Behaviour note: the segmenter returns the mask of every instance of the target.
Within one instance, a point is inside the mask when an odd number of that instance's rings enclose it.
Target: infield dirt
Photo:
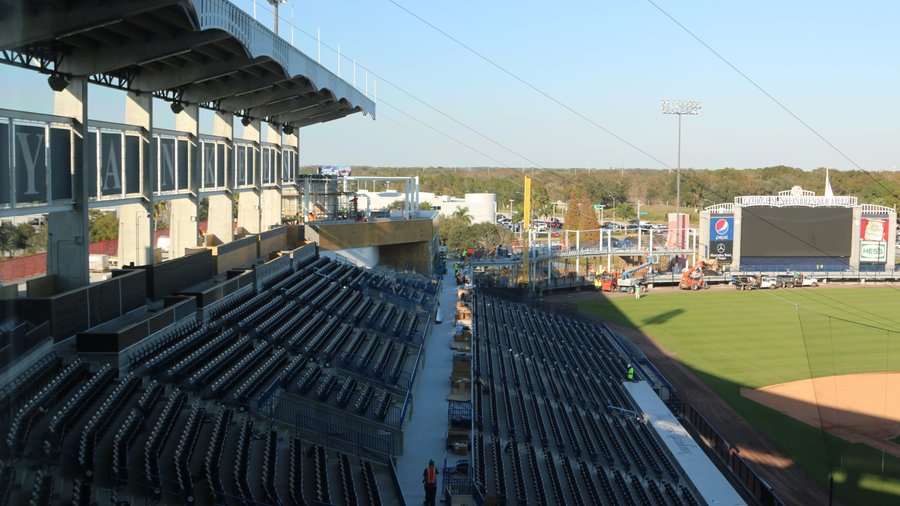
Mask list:
[[[900,373],[868,373],[814,378],[773,385],[758,389],[741,388],[741,393],[744,397],[772,408],[814,427],[823,429],[847,441],[862,443],[900,457],[900,445],[889,441],[900,433]]]

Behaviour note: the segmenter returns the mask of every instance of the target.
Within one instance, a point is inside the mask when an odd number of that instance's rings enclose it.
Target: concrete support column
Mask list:
[[[731,270],[735,271],[741,269],[742,255],[742,208],[738,206],[734,206],[733,210],[734,222],[734,229],[733,248]]]
[[[169,259],[185,256],[185,248],[197,247],[199,234],[198,219],[198,196],[188,196],[174,199],[169,201],[170,206]],[[184,109],[175,116],[175,130],[191,134],[196,141],[199,137],[199,106],[195,104],[184,104]],[[193,195],[199,195],[199,156],[193,156],[190,180],[190,184]]]
[[[232,159],[226,169],[226,177],[228,192],[223,195],[213,195],[208,198],[208,224],[207,233],[215,236],[217,244],[227,243],[233,240],[234,221],[233,192],[234,179]],[[224,137],[230,141],[233,140],[233,113],[215,112],[213,120],[213,135]]]
[[[119,206],[118,260],[120,265],[152,265],[154,258],[153,236],[155,225],[153,213],[152,190],[155,180],[155,162],[156,154],[149,149],[149,138],[152,128],[152,94],[144,94],[128,93],[126,97],[125,110],[125,124],[140,126],[144,131],[148,141],[143,144],[145,156],[142,157],[142,181],[141,192],[144,199],[141,203]]]
[[[268,230],[275,226],[281,225],[282,221],[282,192],[280,186],[263,188],[260,199],[261,215],[261,231]],[[265,135],[264,141],[282,146],[282,134],[278,127],[267,123],[264,128]],[[275,167],[276,180],[280,182],[281,176],[281,166]],[[281,161],[281,156],[277,158]]]
[[[699,251],[701,258],[710,258],[714,252],[710,250],[710,226],[711,216],[708,211],[703,210],[699,212],[698,224],[699,238],[698,236]]]
[[[249,234],[257,234],[261,231],[260,222],[260,213],[261,207],[260,196],[260,192],[258,191],[247,191],[240,194],[238,200],[238,215],[237,226],[244,228]],[[244,127],[243,132],[243,139],[254,142],[258,145],[262,140],[261,135],[262,129],[261,120],[253,120],[250,125]],[[254,180],[258,188],[261,183],[261,162],[256,164]]]
[[[897,226],[897,217],[896,213],[889,214],[888,223],[888,236],[887,245],[886,268],[887,272],[892,272],[895,270],[896,260],[896,249],[897,238],[896,234]]]
[[[66,291],[89,284],[88,183],[88,173],[90,166],[86,155],[87,151],[88,87],[87,78],[77,77],[72,79],[65,91],[54,93],[54,114],[77,119],[75,130],[80,137],[82,145],[80,150],[73,150],[73,199],[74,205],[71,211],[50,213],[48,217],[47,273],[57,275],[57,291]]]
[[[851,254],[848,267],[852,270],[858,271],[860,266],[860,239],[861,235],[860,231],[861,227],[862,210],[858,205],[852,209]]]
[[[285,215],[294,216],[298,218],[303,219],[300,202],[299,189],[295,181],[290,181],[291,187],[283,187],[282,196],[282,208],[281,212]],[[298,155],[297,165],[295,168],[295,179],[298,172],[299,174],[299,129],[295,129],[291,135],[285,135],[284,146],[287,147],[296,148]]]

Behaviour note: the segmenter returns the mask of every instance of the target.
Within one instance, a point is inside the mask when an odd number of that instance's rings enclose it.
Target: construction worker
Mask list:
[[[427,506],[435,506],[435,502],[437,487],[437,476],[439,473],[432,458],[423,472],[423,479],[425,494],[425,499],[424,504]]]
[[[632,364],[628,364],[627,375],[628,382],[629,381],[634,381],[635,371],[635,369]]]

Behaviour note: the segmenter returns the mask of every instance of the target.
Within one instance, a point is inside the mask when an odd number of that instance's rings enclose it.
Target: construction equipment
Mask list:
[[[681,280],[679,283],[679,288],[685,290],[694,290],[692,291],[708,288],[708,285],[705,278],[706,260],[700,260],[693,268],[689,269],[685,268],[682,274]]]
[[[818,282],[816,278],[805,277],[803,273],[793,271],[789,271],[785,274],[781,274],[777,276],[779,282],[781,287],[801,287],[810,286],[814,287],[818,286]]]
[[[746,275],[742,276],[734,276],[732,279],[732,284],[739,290],[748,290],[759,289],[761,286],[761,276],[753,275]]]
[[[633,277],[637,272],[653,265],[654,261],[653,257],[649,256],[646,262],[623,272],[622,274],[616,282],[617,286],[620,291],[626,291],[629,293],[635,293],[635,291],[639,289],[643,292],[647,291],[646,277],[640,278]]]
[[[598,291],[605,292],[611,292],[617,290],[617,278],[613,275],[606,273],[597,276],[594,280],[594,286]]]

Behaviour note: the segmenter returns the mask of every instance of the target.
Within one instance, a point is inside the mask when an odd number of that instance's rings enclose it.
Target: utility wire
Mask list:
[[[645,150],[608,129],[540,88],[501,65],[492,59],[463,42],[405,7],[394,0],[386,0],[421,22],[494,67],[573,114],[601,130],[607,134],[665,167],[671,169],[670,166]]]
[[[895,333],[900,331],[900,329],[893,329],[882,326],[877,321],[863,317],[863,319],[876,323],[868,323],[857,320],[852,320],[847,318],[826,313],[811,307],[800,304],[796,301],[786,298],[775,293],[769,293],[774,297],[782,301],[812,313],[837,321],[881,331],[885,331]],[[885,318],[875,314],[881,320],[885,320]],[[898,323],[891,320],[887,320],[893,323]],[[807,295],[800,295],[805,298]],[[830,304],[825,304],[829,306]]]
[[[518,81],[533,89],[559,105],[582,118],[666,167],[672,169],[669,165],[603,127],[510,71],[468,45],[402,6],[394,0],[387,0],[402,10],[490,64],[498,68]],[[364,70],[423,105],[498,146],[517,156],[535,165],[539,165],[531,159],[500,143],[489,136],[466,124],[434,106],[389,80],[362,65],[358,65]],[[389,106],[413,120],[466,148],[479,154],[505,167],[512,167],[472,147],[460,140],[412,116],[381,100],[380,102]],[[762,221],[786,234],[823,253],[828,257],[835,258],[817,246],[799,237],[780,226],[754,214],[750,208],[744,208],[744,211]],[[587,191],[590,189],[579,183],[571,181],[566,177],[551,169],[539,168],[567,183]],[[719,193],[709,189],[701,182],[692,177],[689,172],[681,171],[686,173],[689,181],[693,181],[701,188],[720,199],[726,197]],[[503,178],[520,186],[524,186],[521,182],[507,178]],[[311,38],[316,38],[300,28],[299,31]],[[334,48],[327,44],[322,44],[330,50],[336,52]],[[848,264],[846,260],[842,263]]]
[[[856,168],[864,173],[896,199],[900,200],[900,196],[883,184],[880,180],[864,169],[855,161],[795,113],[727,59],[692,31],[652,0],[646,0],[653,6],[685,32],[754,87],[828,146]]]
[[[474,54],[491,65],[499,69],[513,78],[538,92],[552,101],[581,117],[606,132],[629,145],[663,165],[670,168],[666,163],[654,157],[642,149],[635,146],[609,131],[605,128],[569,107],[559,100],[533,85],[526,80],[520,77],[460,40],[404,7],[394,0],[387,0],[411,16],[430,27],[463,48]],[[799,240],[808,246],[822,253],[827,257],[834,259],[840,258],[831,255],[816,245],[799,237],[780,226],[762,217],[757,215],[749,208],[744,208],[744,212],[779,230],[787,235]],[[693,178],[688,171],[686,172],[688,180],[696,183],[700,188],[705,190],[710,194],[716,196],[721,199],[725,197],[719,193],[709,189],[702,183]],[[551,171],[551,173],[564,181],[568,182],[586,190],[588,189],[579,183],[572,183],[558,173]],[[391,85],[420,102],[425,103],[421,99],[402,89],[392,83],[388,82]],[[443,116],[451,117],[445,113],[439,111]],[[843,260],[844,264],[849,266],[849,261]],[[426,104],[429,107],[437,111],[432,105]],[[452,118],[456,123],[463,124]],[[474,132],[475,130],[465,126]],[[485,136],[478,131],[479,135]],[[843,305],[847,306],[845,302]],[[826,296],[822,297],[831,298]]]
[[[802,297],[816,303],[821,303],[843,312],[853,314],[845,309],[847,307],[846,303],[837,304],[837,303],[822,302],[821,300],[814,300],[824,298],[830,301],[835,300],[828,297],[823,297],[821,291],[815,290],[810,291],[801,291],[797,293]],[[861,313],[872,316],[871,317],[861,316],[857,314],[854,316],[859,316],[863,319],[877,324],[884,321],[887,321],[897,325],[900,325],[898,321],[882,315],[861,308],[857,308]],[[899,327],[893,331],[900,331]]]
[[[429,129],[478,154],[496,163],[508,168],[512,168],[504,163],[477,149],[454,137],[424,122],[387,102],[382,99],[379,103],[385,105],[394,110],[416,122]]]
[[[826,459],[829,464],[829,478],[833,479],[832,463],[834,462],[828,445],[821,405],[818,399],[818,394],[815,388],[813,373],[808,344],[807,343],[806,333],[803,326],[803,319],[801,316],[801,308],[798,304],[796,308],[798,323],[801,330],[801,335],[807,362],[809,377],[813,391],[813,395],[818,417],[820,434],[822,438],[823,446],[825,453]]]
[[[627,141],[533,85],[492,60],[426,20],[407,9],[394,0],[388,0],[389,2],[477,56],[486,62],[505,73],[567,110],[571,112],[664,166],[668,165],[645,151]],[[651,0],[647,0],[686,31],[759,90],[776,103],[780,107],[853,165],[865,173],[889,193],[897,196],[880,181],[864,170],[853,160],[795,114],[788,108],[724,58],[704,42],[669,15]],[[812,379],[812,368],[805,334],[800,316],[800,306],[796,304],[797,310],[810,376]],[[820,427],[826,458],[829,462],[833,462],[824,431],[824,428]],[[792,234],[775,224],[769,223],[771,225],[824,253],[821,249]],[[819,419],[822,420],[821,407],[816,396],[816,406],[819,413]],[[745,208],[744,210],[765,222],[769,222]],[[850,322],[859,325],[868,325],[857,322]]]

